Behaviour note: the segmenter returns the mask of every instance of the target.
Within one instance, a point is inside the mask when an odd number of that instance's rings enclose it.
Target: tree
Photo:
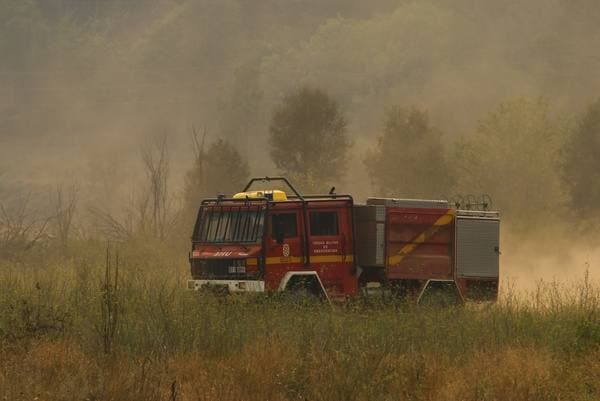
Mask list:
[[[66,252],[72,235],[74,220],[78,202],[78,188],[74,185],[69,188],[65,188],[63,184],[56,187],[56,197],[53,223],[54,233],[63,252]]]
[[[236,148],[227,141],[222,139],[218,139],[205,149],[205,136],[200,140],[195,132],[193,137],[194,149],[194,165],[187,173],[185,177],[184,194],[185,208],[187,217],[196,213],[201,199],[208,197],[215,197],[219,194],[226,194],[231,195],[241,190],[248,180],[249,174],[249,168],[247,163]]]
[[[349,150],[352,145],[351,141],[346,132],[347,123],[338,104],[335,100],[320,89],[305,86],[291,92],[286,95],[275,111],[270,126],[270,134],[269,141],[271,158],[282,174],[290,178],[303,190],[311,192],[326,189],[332,184],[341,179],[344,175]]]
[[[88,209],[96,231],[107,239],[125,242],[136,238],[151,239],[164,243],[172,237],[178,218],[178,214],[173,204],[173,198],[169,189],[170,165],[168,139],[168,135],[164,133],[148,137],[142,145],[140,154],[146,179],[141,186],[141,190],[131,198],[123,213],[119,214],[112,213],[103,206],[93,206]]]
[[[561,120],[551,117],[548,103],[542,99],[534,100],[519,98],[501,104],[480,121],[476,134],[456,142],[454,156],[455,170],[458,181],[457,192],[464,194],[489,194],[493,200],[494,208],[499,209],[508,219],[524,228],[532,226],[531,222],[556,220],[565,201],[565,192],[560,180],[561,150],[566,138],[566,127]]]
[[[600,152],[600,98],[589,106],[586,112],[578,120],[572,136],[565,147],[565,158],[563,168],[563,178],[567,187],[571,206],[578,216],[590,218],[590,214],[598,214],[600,210],[600,160],[598,156]]]
[[[451,178],[440,131],[431,126],[426,112],[413,108],[394,107],[386,113],[382,134],[378,139],[377,146],[366,155],[364,162],[370,175],[371,179],[379,194],[386,196],[405,197],[437,198],[446,193],[452,185]]]
[[[253,138],[261,129],[260,125],[263,95],[260,86],[260,70],[251,63],[247,63],[236,68],[233,78],[231,92],[227,101],[223,102],[220,107],[221,111],[220,122],[222,136],[238,146],[248,150]]]
[[[169,195],[168,188],[169,166],[169,159],[167,139],[167,134],[151,138],[142,148],[141,154],[148,182],[147,193],[143,196],[140,209],[145,217],[149,205],[150,215],[148,219],[142,219],[143,222],[148,221],[150,231],[154,237],[163,240],[166,238],[166,230],[168,229],[169,211]]]
[[[0,260],[5,259],[15,259],[23,255],[47,238],[48,225],[55,216],[46,215],[41,212],[32,205],[32,196],[30,192],[24,195],[20,194],[13,196],[12,202],[7,202],[3,199],[0,199]]]

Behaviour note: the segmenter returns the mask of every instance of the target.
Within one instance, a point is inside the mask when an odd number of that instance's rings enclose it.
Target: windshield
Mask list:
[[[196,240],[205,243],[256,243],[262,240],[264,223],[264,210],[210,210],[206,209],[202,213],[201,225],[196,233]]]

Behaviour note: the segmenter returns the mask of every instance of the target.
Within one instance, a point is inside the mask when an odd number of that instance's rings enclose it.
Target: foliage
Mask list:
[[[0,136],[11,139],[0,148],[2,161],[20,166],[15,174],[32,186],[54,185],[53,180],[67,169],[77,175],[93,150],[112,144],[98,159],[126,159],[138,149],[133,127],[158,125],[170,120],[182,125],[200,119],[220,128],[218,133],[242,151],[253,168],[272,168],[264,152],[268,144],[268,119],[265,111],[273,109],[290,83],[325,87],[342,102],[348,117],[348,134],[360,143],[373,139],[364,134],[379,129],[382,108],[393,104],[413,102],[427,108],[435,125],[447,133],[462,131],[468,134],[473,121],[503,99],[523,93],[542,93],[571,113],[581,99],[593,95],[592,76],[598,69],[598,60],[587,57],[596,49],[598,6],[590,0],[575,3],[532,0],[527,4],[457,1],[396,2],[384,0],[365,2],[336,0],[325,3],[315,0],[291,4],[281,0],[269,0],[258,4],[235,0],[186,2],[176,1],[139,2],[54,0],[0,0],[0,83],[4,94],[0,112]],[[307,186],[325,189],[332,183],[322,181],[322,170],[302,175]],[[99,202],[97,194],[87,192],[96,182],[86,182],[79,196]],[[462,193],[476,191],[469,186],[462,186]],[[47,137],[51,147],[41,145]],[[89,162],[96,169],[97,159]]]
[[[379,138],[375,149],[367,153],[364,162],[377,191],[378,195],[409,198],[414,197],[437,199],[449,190],[452,183],[441,132],[431,125],[426,113],[415,108],[407,109],[400,107],[394,107],[386,113],[382,134]]]
[[[247,149],[252,142],[252,138],[260,137],[262,128],[262,124],[261,116],[263,96],[259,81],[260,77],[260,72],[258,68],[251,64],[244,64],[236,69],[233,75],[232,89],[229,98],[221,104],[220,131],[223,132],[223,137],[243,149]]]
[[[581,218],[590,218],[597,215],[600,211],[600,160],[598,156],[600,152],[600,98],[588,107],[587,111],[580,118],[569,141],[565,147],[564,180],[569,192],[570,204],[577,215]]]
[[[347,161],[347,155],[351,145],[351,141],[346,132],[346,120],[337,101],[320,89],[304,86],[288,93],[276,109],[270,125],[270,135],[269,140],[271,158],[282,174],[292,178],[304,191],[322,190],[342,179]]]
[[[204,137],[201,141],[195,136],[195,158],[193,166],[186,174],[184,190],[185,208],[196,214],[200,202],[203,198],[214,197],[220,194],[232,195],[242,189],[249,177],[249,168],[247,162],[237,149],[228,141],[220,138],[212,142],[205,150],[204,143]]]
[[[501,104],[481,120],[476,133],[457,142],[454,151],[455,174],[458,181],[457,192],[463,194],[489,194],[493,200],[494,208],[499,210],[513,222],[525,226],[545,218],[557,218],[566,199],[560,177],[561,156],[560,152],[568,135],[568,126],[558,118],[553,118],[547,101],[542,99],[534,100],[519,98]]]
[[[101,262],[53,266],[40,271],[34,266],[4,266],[0,273],[0,355],[0,399],[33,398],[42,394],[46,400],[81,399],[162,400],[166,399],[273,400],[303,399],[332,400],[475,400],[488,399],[534,400],[597,399],[600,395],[599,336],[600,294],[594,285],[562,289],[542,288],[530,298],[507,293],[497,304],[433,309],[402,305],[350,305],[346,307],[308,306],[276,298],[246,297],[218,298],[185,290],[183,265],[155,264],[152,269],[122,257],[118,285],[113,288],[119,314],[109,355],[104,355],[104,269]]]

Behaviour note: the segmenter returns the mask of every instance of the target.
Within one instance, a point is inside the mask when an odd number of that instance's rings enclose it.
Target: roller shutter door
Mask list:
[[[456,257],[457,275],[460,277],[480,277],[485,278],[494,277],[498,277],[499,271],[499,220],[495,219],[482,219],[471,217],[458,217],[456,221]]]

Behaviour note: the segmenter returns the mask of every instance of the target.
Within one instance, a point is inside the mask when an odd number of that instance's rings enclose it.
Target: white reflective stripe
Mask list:
[[[230,292],[265,292],[265,285],[264,281],[252,280],[188,280],[188,289],[193,290],[198,290],[205,286],[227,286]]]

